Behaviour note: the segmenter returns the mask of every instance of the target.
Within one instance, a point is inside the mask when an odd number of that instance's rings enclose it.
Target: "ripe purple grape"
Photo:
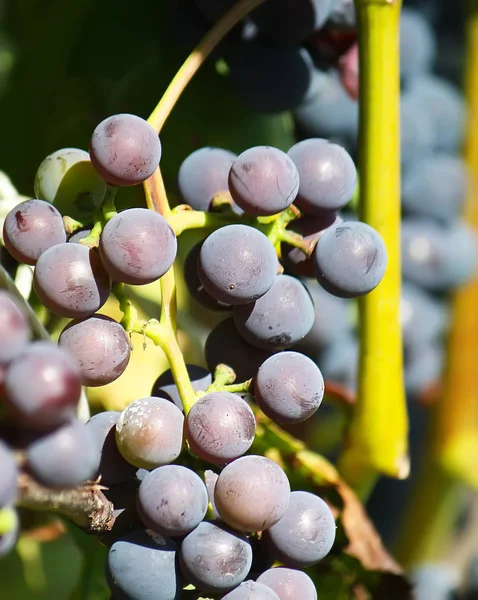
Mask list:
[[[0,290],[0,365],[4,365],[17,356],[26,346],[30,337],[30,327],[26,315],[23,310],[17,303],[13,296],[4,290]]]
[[[66,242],[66,235],[61,214],[53,205],[42,200],[33,199],[22,202],[11,210],[6,217],[3,229],[3,235],[5,246],[9,252],[18,262],[34,266],[43,252],[54,245]]]
[[[165,218],[159,214],[143,208],[134,208],[123,211],[115,216],[105,225],[100,238],[99,250],[102,262],[113,280],[133,285],[144,285],[152,282],[163,276],[169,269],[175,260],[177,249],[177,240],[173,230]]]
[[[247,304],[263,296],[273,285],[277,273],[278,263],[274,248],[266,236],[256,229],[242,224],[223,226],[207,237],[200,250],[198,261],[198,271],[199,277],[207,292],[218,301],[233,305]]]
[[[71,321],[63,330],[59,338],[59,345],[69,351],[79,365],[82,385],[87,386],[100,386],[108,384],[116,380],[125,370],[129,362],[131,350],[128,336],[121,325],[109,317],[102,315],[95,315],[89,318]]]
[[[26,457],[28,468],[35,478],[46,486],[54,488],[74,488],[93,478],[96,471],[98,450],[89,429],[82,423],[74,419],[64,425],[34,442],[27,448]]]
[[[300,600],[317,600],[317,592],[314,584],[310,577],[304,572],[292,569],[280,567],[276,567],[268,570],[260,575],[257,581],[269,587],[276,592],[280,600],[296,600],[300,598]]]
[[[301,282],[294,278],[286,275],[278,275],[269,291],[255,302],[247,305],[234,307],[234,323],[240,335],[249,343],[258,348],[272,351],[290,347],[305,337],[312,327],[315,317],[314,306],[310,296]]]
[[[128,462],[137,467],[150,469],[171,463],[178,457],[181,452],[183,444],[183,436],[184,416],[174,404],[163,398],[149,397],[133,401],[121,414],[116,425],[116,439],[119,451]]]
[[[246,537],[230,529],[219,521],[210,522],[204,521],[182,541],[180,553],[180,564],[186,578],[202,591],[213,593],[224,593],[239,585],[246,578],[252,563],[252,548]]]
[[[175,383],[171,370],[167,370],[159,376],[153,386],[151,394],[152,396],[164,398],[173,402],[183,412],[183,408],[179,392]],[[186,366],[194,391],[205,391],[212,382],[212,377],[210,372],[204,368],[196,365],[187,364]]]
[[[300,423],[311,417],[318,410],[324,395],[324,380],[319,368],[311,359],[302,354],[295,352],[283,352],[275,355],[266,360],[261,366],[254,381],[254,394],[256,401],[263,412],[279,424],[293,424]]]
[[[80,397],[81,387],[79,370],[72,357],[65,351],[47,342],[34,342],[29,345],[26,350],[10,363],[5,374],[4,388],[6,402],[19,422],[35,429],[51,428],[64,423],[73,416]]]
[[[141,517],[146,526],[163,535],[173,537],[185,535],[197,527],[205,517],[208,505],[208,495],[206,487],[202,480],[194,471],[178,465],[167,465],[158,468],[146,475],[140,485],[138,495],[138,510]]]
[[[299,174],[300,185],[295,203],[300,209],[309,214],[321,216],[323,211],[337,211],[348,203],[355,189],[357,177],[355,166],[351,157],[344,148],[325,139],[317,138],[303,140],[296,144],[289,150],[288,154],[296,166]]]
[[[334,517],[328,505],[319,497],[308,492],[300,491],[290,493],[290,503],[283,517],[269,529],[265,534],[273,549],[274,554],[287,566],[302,568],[312,566],[321,560],[330,552],[335,539],[336,527]]]
[[[256,422],[252,411],[248,404],[237,395],[227,392],[213,392],[198,399],[189,412],[186,419],[186,436],[192,451],[202,459],[215,464],[225,464],[243,455],[251,446],[254,439]]]
[[[281,212],[294,202],[299,188],[299,175],[293,162],[285,153],[276,148],[265,146],[258,146],[247,150],[238,156],[231,168],[229,175],[229,190],[235,202],[248,214],[256,216],[267,216]]]
[[[270,588],[262,583],[251,581],[246,581],[241,584],[235,589],[223,597],[222,600],[279,600],[279,596]]]
[[[11,504],[16,500],[17,492],[17,467],[13,452],[8,447],[5,443],[0,440],[0,509]]]
[[[289,482],[283,470],[274,462],[262,456],[251,455],[239,458],[224,468],[219,477],[215,487],[215,503],[222,520],[238,531],[250,532],[266,530],[282,518],[289,504],[290,492]]]
[[[107,300],[110,292],[110,279],[102,264],[98,253],[80,244],[63,243],[52,247],[41,255],[36,265],[34,276],[34,289],[41,302],[51,311],[60,316],[71,318],[81,318],[90,316],[101,308]]]
[[[382,238],[374,229],[365,223],[359,222],[344,222],[327,229],[318,241],[314,255],[317,271],[317,280],[324,289],[330,293],[340,297],[353,298],[364,295],[375,289],[384,277],[387,265],[387,251]]]
[[[161,145],[158,136],[152,127],[142,118],[132,114],[119,114],[107,118],[100,123],[93,132],[90,144],[90,155],[92,164],[109,185],[120,186],[129,186],[141,183],[151,176],[159,164],[161,156]]]

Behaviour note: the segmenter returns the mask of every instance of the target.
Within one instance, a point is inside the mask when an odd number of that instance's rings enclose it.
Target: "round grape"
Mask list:
[[[79,243],[79,241],[89,236],[91,232],[91,228],[87,228],[85,229],[81,229],[76,231],[68,238],[68,242],[71,243]]]
[[[300,209],[309,214],[321,216],[324,211],[335,211],[344,207],[352,197],[357,181],[356,169],[353,160],[344,148],[325,139],[313,138],[296,143],[287,153],[296,166],[299,174],[300,185],[295,203]]]
[[[220,148],[210,147],[205,147],[197,150],[188,156],[181,164],[178,175],[178,188],[183,201],[196,210],[209,211],[212,197],[221,192],[229,193],[228,182],[228,177],[230,169],[237,156],[233,153]]]
[[[314,362],[304,355],[296,352],[282,352],[271,357],[262,364],[254,381],[254,395],[259,406],[264,413],[279,424],[293,424],[302,422],[311,417],[318,410],[324,395],[324,382],[322,374]]]
[[[254,439],[256,423],[253,412],[247,403],[237,395],[227,392],[212,392],[198,399],[189,412],[186,419],[186,436],[192,451],[202,459],[212,463],[225,464],[243,455],[251,446]]]
[[[107,485],[112,485],[121,483],[132,480],[135,476],[136,468],[125,460],[120,453],[117,446],[115,436],[116,428],[116,424],[121,414],[119,411],[105,411],[97,414],[90,418],[85,425],[97,447],[94,479],[101,477],[101,482]]]
[[[90,145],[90,154],[93,165],[98,172],[110,185],[119,186],[129,186],[141,183],[150,177],[158,166],[161,158],[161,146],[158,135],[150,125],[142,118],[132,114],[118,114],[105,119],[96,127],[92,135]]]
[[[34,342],[29,345],[26,350],[10,363],[6,371],[4,384],[5,400],[18,421],[35,429],[51,428],[66,422],[74,415],[81,393],[81,386],[78,368],[73,359],[68,353],[48,342]]]
[[[116,425],[116,439],[119,450],[123,456],[128,462],[137,467],[150,469],[173,462],[181,452],[183,444],[183,438],[184,416],[174,404],[163,398],[149,397],[133,401],[121,414]]]
[[[207,292],[216,300],[235,305],[249,303],[264,295],[273,285],[277,273],[278,263],[274,248],[267,237],[257,229],[241,224],[222,227],[206,238],[200,250],[198,262],[198,271],[199,277]]]
[[[93,478],[95,475],[99,450],[96,446],[89,430],[84,424],[75,419],[34,442],[27,448],[26,459],[29,470],[37,480],[49,487],[56,488],[74,488]]]
[[[257,581],[269,587],[276,592],[280,600],[296,600],[300,598],[300,600],[317,600],[317,592],[314,583],[306,573],[292,569],[280,567],[276,567],[268,570],[258,577]]]
[[[180,552],[180,564],[186,578],[190,581],[199,589],[205,592],[216,593],[226,592],[237,586],[246,578],[252,563],[252,551],[250,543],[245,536],[231,530],[219,521],[209,522],[203,522],[183,540]]]
[[[279,596],[270,588],[262,583],[251,581],[244,582],[238,587],[223,597],[222,600],[279,600]]]
[[[110,220],[103,229],[100,240],[99,249],[102,262],[113,280],[134,285],[144,285],[152,282],[163,276],[169,269],[175,260],[177,249],[177,239],[171,227],[165,218],[159,214],[144,208],[132,208],[119,213]]]
[[[185,535],[197,527],[205,517],[208,505],[208,495],[206,487],[202,480],[194,471],[178,465],[167,465],[158,468],[147,474],[140,484],[138,496],[138,508],[140,515],[146,526],[163,535],[174,537]]]
[[[71,318],[81,318],[90,316],[101,308],[108,299],[110,290],[110,279],[102,264],[98,253],[80,244],[63,243],[52,247],[41,255],[37,263],[34,274],[34,289],[40,301],[51,311],[60,316]]]
[[[234,201],[248,214],[256,216],[267,216],[281,212],[294,202],[299,188],[299,175],[293,162],[285,153],[276,148],[265,146],[257,146],[249,149],[239,155],[232,165],[229,175],[229,188]]]
[[[5,218],[3,230],[3,235],[5,246],[10,254],[19,262],[31,265],[35,265],[41,254],[54,245],[66,242],[66,233],[64,228],[62,216],[54,206],[42,200],[33,199],[22,202],[12,209]]]
[[[13,453],[4,442],[0,440],[0,509],[11,504],[16,500],[17,492],[17,474],[18,472],[16,462]]]
[[[290,347],[305,337],[313,325],[315,315],[313,302],[306,289],[301,282],[294,278],[286,275],[278,275],[270,290],[255,302],[244,306],[236,306],[233,313],[234,323],[240,335],[249,343],[258,348],[271,351]]]
[[[0,290],[0,365],[4,365],[9,362],[19,354],[26,346],[30,337],[30,327],[26,315],[23,310],[17,303],[12,295],[3,290]]]
[[[101,315],[95,315],[89,318],[71,321],[63,330],[59,338],[59,345],[69,351],[78,363],[80,369],[82,386],[100,386],[108,384],[116,380],[125,370],[129,362],[131,350],[128,336],[121,325],[109,317]]]
[[[106,184],[94,168],[91,162],[88,152],[74,148],[63,148],[46,157],[40,165],[35,177],[34,188],[37,197],[53,204],[63,214],[79,220],[90,218],[95,208],[100,206],[106,193]]]
[[[252,455],[239,458],[224,468],[219,477],[215,487],[215,503],[222,520],[235,529],[246,532],[261,531],[270,527],[282,518],[289,504],[290,492],[289,482],[283,470],[274,462],[264,457]]]
[[[172,540],[166,539],[157,534],[144,530],[138,530],[127,534],[114,542],[109,551],[107,562],[107,580],[114,597],[125,599],[144,600],[178,600],[182,589],[181,577],[176,567],[176,556],[177,546]]]
[[[325,557],[330,552],[335,539],[336,527],[334,517],[328,505],[319,497],[308,492],[300,491],[291,492],[289,505],[283,517],[269,529],[265,534],[279,560],[288,566],[303,568],[314,565]]]
[[[449,318],[448,310],[443,303],[416,285],[403,281],[401,291],[400,316],[404,345],[407,347],[416,346],[440,339],[446,331],[448,326]]]
[[[174,403],[183,412],[183,408],[179,392],[175,383],[171,370],[167,370],[159,376],[153,386],[151,394],[152,396],[165,398]],[[187,364],[186,366],[194,391],[204,391],[212,384],[212,377],[210,372],[204,368],[196,365]]]
[[[339,297],[352,298],[364,295],[373,290],[382,281],[387,265],[387,253],[385,245],[379,234],[371,227],[365,223],[349,221],[330,227],[321,237],[317,243],[315,254],[318,281],[326,291]]]
[[[430,71],[436,54],[436,41],[433,29],[425,17],[419,11],[405,7],[400,14],[400,73],[403,78],[415,77]]]

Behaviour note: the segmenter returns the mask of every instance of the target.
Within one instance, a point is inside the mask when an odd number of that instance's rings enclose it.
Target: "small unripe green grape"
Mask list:
[[[96,207],[100,206],[106,191],[106,183],[98,174],[92,166],[88,152],[74,148],[63,148],[46,157],[40,165],[36,174],[34,185],[36,197],[51,203],[64,215],[68,215],[74,219],[81,220],[91,216]]]

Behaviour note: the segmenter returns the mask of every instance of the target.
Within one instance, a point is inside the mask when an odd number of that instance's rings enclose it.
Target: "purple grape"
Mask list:
[[[424,343],[438,340],[443,336],[447,329],[449,320],[449,316],[447,308],[445,304],[423,290],[418,286],[404,281],[402,284],[401,293],[400,316],[404,345],[408,348]]]
[[[26,350],[10,363],[6,371],[4,384],[5,400],[18,421],[34,429],[41,429],[54,427],[62,424],[69,420],[75,413],[81,392],[81,386],[78,368],[73,359],[68,353],[48,342],[34,342],[29,345]]]
[[[93,478],[96,472],[98,450],[89,429],[82,423],[75,419],[38,439],[27,448],[26,459],[29,470],[38,481],[51,488],[74,488]]]
[[[13,296],[4,290],[0,290],[0,365],[4,365],[16,357],[26,346],[30,338],[30,329],[28,320],[24,311],[17,303]]]
[[[0,440],[0,509],[11,504],[16,500],[17,492],[17,477],[18,471],[13,452],[8,447],[4,442]]]
[[[296,600],[300,598],[300,600],[317,600],[317,592],[314,583],[306,573],[292,569],[280,567],[276,567],[268,570],[258,577],[257,581],[271,588],[278,596],[280,600]]]
[[[180,167],[178,175],[178,186],[183,202],[189,205],[196,210],[209,211],[212,197],[221,192],[229,193],[228,182],[228,177],[230,169],[237,155],[224,149],[212,147],[204,147],[195,151],[184,160]]]
[[[107,578],[108,584],[115,598],[123,599],[148,600],[177,600],[180,596],[182,588],[181,576],[176,567],[176,557],[177,547],[174,542],[150,531],[138,530],[125,535],[114,543],[110,548],[107,561]]]
[[[255,436],[256,421],[253,412],[247,403],[237,395],[227,392],[212,392],[198,399],[189,412],[186,419],[186,436],[192,452],[204,460],[217,464],[225,464],[243,455],[251,446]]]
[[[294,202],[299,188],[299,175],[293,162],[285,153],[276,148],[265,146],[257,146],[249,149],[239,155],[232,165],[229,175],[229,190],[235,202],[248,214],[256,216],[264,216],[271,215],[281,212]]]
[[[126,209],[112,218],[103,229],[100,240],[99,250],[102,262],[113,280],[133,285],[144,285],[152,282],[163,276],[169,269],[175,260],[177,249],[177,240],[173,230],[165,218],[161,215],[147,209],[140,208]]]
[[[68,243],[79,243],[79,241],[87,237],[88,237],[91,232],[91,228],[87,228],[85,229],[81,229],[76,231],[72,234],[70,235],[68,239]]]
[[[202,480],[194,471],[178,465],[167,465],[158,468],[149,473],[140,484],[138,496],[138,508],[141,518],[147,527],[163,535],[173,537],[186,535],[200,524],[206,515],[208,504],[208,495],[206,487]]]
[[[270,588],[262,583],[251,581],[246,581],[241,584],[235,589],[223,597],[222,600],[279,600],[279,596]]]
[[[209,522],[203,522],[183,540],[180,552],[180,564],[187,580],[192,582],[199,590],[212,593],[224,593],[239,585],[246,578],[252,563],[252,550],[249,542],[245,536],[231,530],[219,521]]]
[[[129,339],[125,331],[121,325],[109,317],[102,315],[95,315],[88,318],[70,322],[63,330],[59,338],[59,345],[68,350],[75,359],[80,369],[82,386],[103,386],[116,380],[125,370],[129,362],[131,350]]]
[[[121,414],[116,425],[116,441],[120,452],[127,461],[136,467],[150,469],[171,463],[181,454],[183,439],[184,416],[174,404],[163,398],[148,397],[132,402]]]
[[[278,267],[277,257],[273,246],[265,235],[256,229],[242,224],[223,226],[207,237],[201,247],[198,262],[198,275],[206,291],[216,300],[232,305],[247,304],[264,295],[274,283]]]
[[[313,303],[305,287],[298,280],[286,275],[278,275],[270,290],[255,302],[244,306],[235,306],[233,316],[235,325],[240,335],[249,343],[258,348],[270,351],[287,348],[295,344],[305,337],[312,327],[315,315]]]
[[[106,411],[95,415],[89,419],[85,426],[97,446],[95,478],[101,477],[101,483],[108,485],[113,485],[132,480],[136,472],[136,468],[125,460],[120,453],[117,446],[115,436],[116,428],[116,424],[121,414],[119,411]]]
[[[215,519],[220,519],[219,514],[215,506],[214,495],[214,491],[217,480],[219,476],[218,474],[210,470],[205,470],[204,475],[204,479],[205,483],[208,493],[208,497],[209,503],[211,507],[213,515]]]
[[[51,311],[60,316],[71,318],[81,318],[90,316],[101,308],[108,299],[110,290],[110,279],[102,264],[98,253],[80,244],[63,243],[52,247],[43,253],[37,263],[34,274],[34,289],[40,301]]]
[[[385,245],[380,235],[371,227],[365,223],[359,222],[344,222],[327,229],[318,241],[314,255],[317,271],[317,280],[324,289],[334,295],[347,298],[355,298],[366,294],[375,289],[384,277],[387,265],[387,253]]]
[[[344,207],[350,200],[356,187],[357,177],[356,170],[353,160],[344,148],[325,139],[313,138],[304,140],[296,144],[289,150],[288,155],[296,165],[299,175],[300,185],[295,203],[300,209],[309,214],[322,216],[323,211],[336,211]]]
[[[161,158],[161,146],[158,136],[152,127],[143,119],[135,115],[127,114],[119,114],[107,118],[100,123],[93,132],[90,144],[90,156],[92,164],[108,184],[115,186],[129,186],[141,183],[150,177],[158,166]]]
[[[35,265],[41,254],[54,245],[66,242],[66,234],[61,215],[56,208],[49,203],[42,200],[32,199],[23,202],[14,207],[5,218],[3,230],[4,243],[8,251],[18,262],[31,265]]]
[[[224,468],[219,477],[215,487],[215,503],[222,520],[235,529],[246,532],[261,531],[269,528],[283,517],[289,504],[290,492],[289,482],[283,470],[274,462],[262,456],[251,455],[239,458]]]
[[[183,408],[179,392],[175,383],[171,370],[167,370],[159,376],[153,386],[151,394],[152,396],[164,398],[172,402],[183,412]],[[187,364],[186,366],[194,391],[205,391],[212,384],[212,377],[210,372],[204,368],[196,365]]]
[[[274,554],[287,566],[302,568],[314,565],[325,557],[330,552],[335,539],[336,527],[334,517],[328,505],[319,497],[308,492],[300,491],[291,492],[289,505],[284,515],[279,521],[269,528],[265,534],[273,549]]]
[[[300,423],[311,417],[318,410],[324,395],[324,382],[322,374],[314,362],[304,355],[296,352],[283,352],[275,355],[266,360],[261,366],[254,381],[254,396],[259,406],[264,413],[279,424],[293,424]]]

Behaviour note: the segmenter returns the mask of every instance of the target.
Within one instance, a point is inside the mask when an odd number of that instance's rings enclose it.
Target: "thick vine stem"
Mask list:
[[[102,494],[103,487],[97,483],[89,483],[75,489],[67,490],[52,490],[41,485],[24,472],[18,477],[19,496],[17,506],[38,511],[51,511],[66,517],[88,533],[97,535],[111,530],[115,519],[113,511],[113,504]]]
[[[407,453],[407,437],[408,427],[403,378],[401,330],[399,320],[400,284],[400,158],[399,135],[399,33],[400,1],[373,0],[355,0],[359,35],[360,65],[360,125],[359,136],[360,208],[361,218],[377,230],[384,239],[388,253],[388,268],[382,283],[360,301],[360,348],[358,398],[345,447],[339,463],[340,469],[346,479],[363,497],[369,493],[378,473],[400,478],[407,477],[409,470],[409,461]]]

